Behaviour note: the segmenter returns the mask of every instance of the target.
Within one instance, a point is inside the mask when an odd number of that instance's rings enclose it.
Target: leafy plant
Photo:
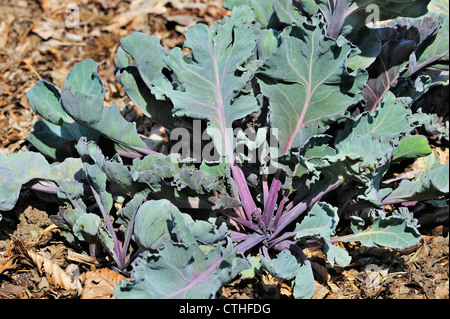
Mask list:
[[[448,84],[448,16],[425,14],[429,0],[403,1],[373,1],[382,20],[409,16],[369,28],[365,1],[226,0],[224,4],[232,13],[209,26],[199,24],[187,30],[185,46],[192,52],[186,56],[179,47],[165,53],[157,37],[136,32],[122,39],[116,56],[117,78],[135,105],[155,122],[165,127],[173,137],[170,154],[159,153],[151,140],[137,134],[135,124],[126,122],[115,105],[103,106],[104,90],[94,61],[86,60],[75,65],[68,76],[63,90],[41,80],[27,94],[31,107],[42,116],[28,140],[41,153],[27,152],[0,158],[0,211],[13,209],[24,186],[61,203],[60,211],[53,219],[64,231],[69,242],[96,257],[105,251],[118,271],[129,274],[131,278],[116,285],[115,296],[123,298],[213,298],[220,287],[244,271],[248,275],[256,263],[279,279],[291,280],[295,298],[310,298],[314,291],[314,278],[310,262],[301,248],[315,244],[322,247],[330,264],[348,265],[351,259],[347,251],[335,243],[357,241],[366,246],[385,246],[400,250],[415,245],[420,239],[417,222],[408,208],[397,204],[448,197],[448,164],[431,161],[424,172],[413,177],[390,178],[395,165],[433,154],[427,133],[448,141],[448,126],[442,124],[437,116],[413,111],[413,104],[433,87]],[[384,211],[387,204],[398,205],[391,214]]]

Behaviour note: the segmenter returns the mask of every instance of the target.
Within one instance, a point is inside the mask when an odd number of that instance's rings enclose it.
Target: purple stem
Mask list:
[[[126,263],[126,259],[128,248],[129,247],[133,231],[135,221],[135,217],[137,212],[137,210],[133,215],[128,225],[128,227],[122,248],[122,254],[121,259],[122,265],[125,265]]]
[[[340,33],[343,26],[346,15],[347,0],[336,0],[334,10],[333,9],[331,20],[327,28],[327,36],[333,39],[337,39]],[[330,10],[331,12],[331,7]]]
[[[230,164],[233,177],[242,205],[249,221],[253,220],[253,214],[259,213],[251,193],[246,179],[240,167],[235,163],[233,158],[231,165]]]
[[[270,228],[274,227],[272,226],[278,224],[279,220],[282,215],[283,212],[285,208],[285,204],[288,197],[285,193],[282,198],[281,200],[275,216],[273,220],[270,223],[269,229]]]
[[[298,233],[294,232],[286,232],[281,235],[281,236],[273,238],[270,240],[268,242],[269,247],[274,247],[280,243],[281,242],[286,240],[290,238],[292,238]]]
[[[114,250],[116,255],[116,259],[114,255],[113,257],[117,263],[117,267],[122,270],[123,269],[122,258],[122,253],[120,243],[118,239],[117,238],[115,231],[108,213],[105,211],[98,194],[95,190],[92,185],[90,185],[92,193],[95,199],[103,218],[105,223],[106,223],[108,231],[113,238],[115,244],[114,245]]]
[[[41,192],[49,194],[53,194],[56,195],[58,191],[58,186],[45,186],[41,184],[37,183],[30,185],[26,185],[26,187],[32,190]]]
[[[258,225],[247,220],[241,217],[228,216],[231,218],[242,225],[260,234],[262,233],[262,231]]]
[[[278,197],[278,192],[281,186],[281,179],[283,176],[283,170],[279,168],[276,172],[270,188],[269,194],[267,199],[267,203],[264,208],[264,210],[262,216],[263,223],[268,226],[270,223],[271,219],[273,216],[276,204]]]
[[[345,235],[331,238],[329,241],[331,243],[335,243],[343,241],[348,241],[352,239],[357,234],[348,234],[350,235]]]
[[[267,235],[262,235],[254,233],[255,234],[253,234],[242,242],[237,245],[236,246],[235,248],[237,252],[242,253],[252,248],[267,238]]]
[[[90,242],[89,245],[89,252],[90,256],[95,258],[96,256],[96,247],[97,243],[95,240],[94,242]]]
[[[275,226],[275,230],[271,237],[271,238],[275,238],[282,230],[295,220],[310,207],[321,199],[324,195],[333,190],[337,188],[344,180],[339,178],[335,183],[330,182],[323,186],[320,191],[312,192],[303,200],[298,204],[288,211],[283,213],[278,222]]]
[[[241,241],[246,239],[252,235],[250,234],[244,233],[237,231],[231,230],[230,232],[232,236],[231,239],[233,241]]]
[[[288,249],[290,250],[299,256],[302,260],[306,266],[311,266],[311,262],[310,261],[303,251],[297,244],[297,243],[293,241],[286,240],[277,244],[274,248],[280,251],[282,251]]]

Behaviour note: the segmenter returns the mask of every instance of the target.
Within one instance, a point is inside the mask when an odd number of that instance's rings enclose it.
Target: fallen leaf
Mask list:
[[[439,299],[449,299],[449,289],[448,280],[447,283],[444,285],[442,285],[442,284],[437,287],[435,291],[435,297]]]
[[[291,297],[292,295],[292,287],[291,287],[287,284],[283,282],[281,285],[280,290],[280,294],[283,295],[288,296],[286,297]]]
[[[329,292],[329,290],[325,287],[320,284],[316,281],[314,281],[315,286],[315,290],[313,295],[312,298],[313,299],[324,299]]]
[[[6,282],[3,282],[0,286],[0,299],[10,299],[17,298],[22,294],[25,289],[24,287]]]
[[[81,299],[116,299],[113,295],[114,287],[117,284],[122,280],[127,278],[113,270],[103,268],[88,272],[82,275],[84,280],[83,290],[81,295]]]
[[[28,257],[37,267],[39,273],[45,275],[49,283],[52,285],[63,289],[76,291],[79,296],[82,290],[80,281],[78,277],[76,277],[73,279],[56,263],[48,258],[37,253],[31,249],[27,249],[21,242],[17,241],[15,244],[17,248],[23,255]]]
[[[11,270],[17,268],[17,264],[15,264],[15,261],[18,256],[13,256],[5,260],[0,260],[0,274],[8,270]]]

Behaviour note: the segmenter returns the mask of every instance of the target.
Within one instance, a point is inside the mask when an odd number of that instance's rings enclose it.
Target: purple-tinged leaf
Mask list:
[[[222,285],[234,279],[241,271],[250,267],[249,262],[235,253],[231,244],[224,247],[220,245],[210,251],[206,254],[197,244],[191,243],[187,245],[169,242],[156,254],[144,253],[134,261],[131,275],[132,279],[122,281],[115,287],[114,294],[117,298],[148,299],[206,299],[213,298]]]
[[[306,125],[313,122],[324,125],[329,118],[337,118],[343,115],[349,107],[359,102],[361,98],[358,93],[363,89],[367,76],[360,69],[353,74],[349,74],[346,69],[346,62],[350,54],[356,49],[344,39],[337,41],[325,37],[325,24],[317,18],[313,18],[313,25],[309,24],[305,19],[297,20],[279,48],[267,59],[258,74],[262,93],[270,99],[270,122],[273,128],[278,129],[278,137],[282,154],[287,154],[291,148],[299,147],[303,145],[296,145],[297,136]]]
[[[81,159],[68,158],[62,163],[49,164],[42,154],[33,152],[23,152],[6,156],[0,155],[0,211],[7,211],[13,209],[18,199],[22,186],[32,181],[35,183],[46,183],[46,185],[42,185],[44,190],[48,185],[50,191],[54,194],[58,192],[57,181],[74,181],[84,176]]]
[[[364,245],[368,247],[374,247],[378,246],[387,247],[398,249],[404,249],[416,245],[422,236],[415,225],[409,224],[409,221],[402,217],[393,215],[386,218],[382,217],[379,217],[375,219],[371,226],[354,234],[333,238],[330,242],[340,242],[359,241]]]
[[[174,84],[165,79],[156,79],[153,84],[152,92],[159,98],[164,96],[170,99],[174,106],[173,111],[174,116],[186,116],[197,119],[203,119],[208,121],[208,134],[212,137],[214,144],[220,155],[224,156],[230,165],[236,186],[239,191],[235,190],[236,197],[240,197],[248,218],[257,211],[256,207],[248,187],[244,174],[235,162],[233,128],[233,122],[259,110],[260,107],[255,97],[240,94],[246,84],[242,77],[250,79],[252,71],[244,72],[245,65],[256,49],[256,37],[251,27],[254,17],[250,8],[243,6],[233,11],[231,16],[210,26],[199,24],[187,31],[185,47],[192,49],[192,57],[188,59],[179,48],[173,49],[167,56],[166,61],[168,68],[172,70],[178,82],[178,88],[174,89]]]

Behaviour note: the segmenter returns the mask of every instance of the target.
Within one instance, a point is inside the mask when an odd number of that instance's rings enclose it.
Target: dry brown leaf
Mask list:
[[[52,285],[63,289],[76,291],[78,295],[81,294],[81,290],[82,290],[80,281],[78,277],[74,278],[74,280],[58,265],[54,262],[48,258],[38,254],[31,249],[27,249],[22,243],[16,241],[17,248],[22,254],[29,257],[37,267],[39,273],[45,275],[49,283]]]
[[[435,291],[435,298],[440,299],[449,299],[449,283],[447,280],[446,284],[442,285],[442,284],[437,287]]]
[[[83,274],[84,281],[83,290],[81,295],[81,299],[113,299],[116,297],[113,296],[114,286],[122,280],[127,278],[113,270],[103,268],[92,271]]]
[[[15,261],[18,256],[13,256],[9,258],[4,260],[0,260],[0,274],[8,270],[17,268],[17,264],[15,264]]]
[[[78,278],[72,280],[68,274],[59,266],[54,262],[46,257],[42,256],[31,250],[28,250],[28,255],[33,261],[37,265],[39,272],[45,274],[46,277],[50,284],[64,289],[77,291],[80,295],[81,291],[81,285]]]
[[[312,299],[323,299],[327,296],[330,291],[325,287],[320,284],[316,281],[314,281],[315,288],[314,293],[312,297]]]
[[[281,285],[280,290],[280,294],[283,295],[288,296],[286,297],[291,297],[292,295],[292,287],[291,287],[287,284],[284,282]]]
[[[99,263],[99,261],[94,257],[89,256],[75,252],[72,250],[68,250],[68,253],[67,260],[78,263],[83,263],[92,266],[97,266]]]
[[[8,41],[8,36],[11,24],[12,24],[16,17],[12,16],[7,19],[3,21],[0,21],[0,48],[1,48],[5,47]]]
[[[112,21],[113,23],[102,28],[103,31],[113,32],[117,32],[124,31],[121,28],[131,23],[139,23],[136,21],[144,22],[145,18],[148,14],[161,15],[166,13],[167,9],[165,5],[170,1],[166,0],[133,0],[130,5],[129,10],[115,17]]]

